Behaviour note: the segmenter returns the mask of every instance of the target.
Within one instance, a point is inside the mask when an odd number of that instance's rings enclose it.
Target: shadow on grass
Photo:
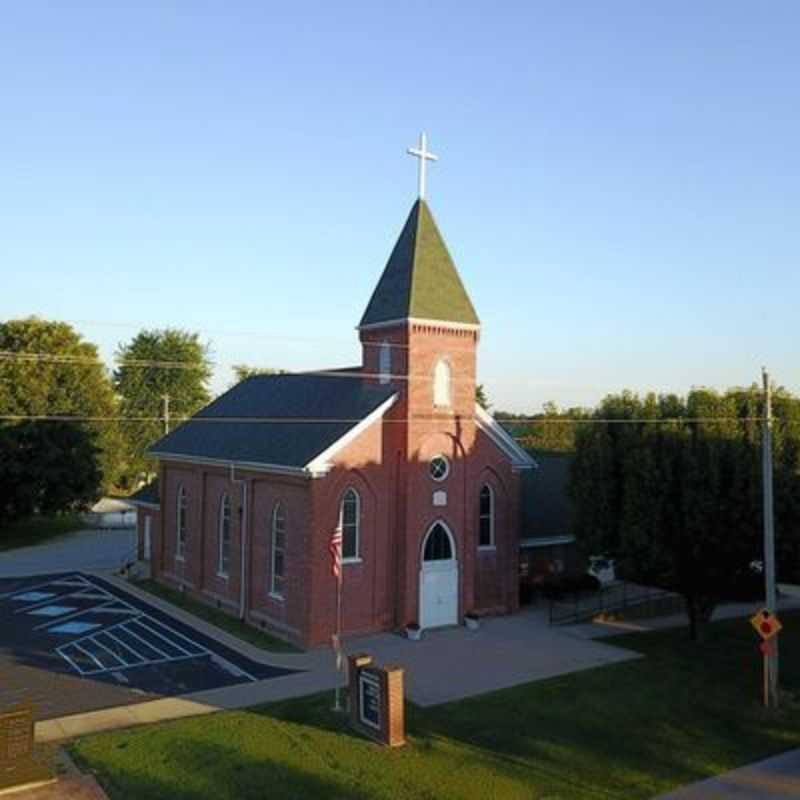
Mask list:
[[[126,752],[130,749],[124,739],[116,746],[117,752],[94,771],[96,776],[112,800],[134,798],[138,800],[185,800],[200,798],[243,800],[250,798],[290,799],[305,798],[353,798],[359,800],[370,796],[346,780],[337,780],[335,773],[325,777],[308,769],[273,758],[262,751],[257,754],[246,752],[240,748],[197,736],[188,736],[162,752],[158,763],[140,760],[133,747],[129,758]],[[83,769],[92,765],[79,752],[76,759]]]
[[[645,659],[574,674],[429,709],[413,709],[409,719],[419,735],[454,738],[481,750],[493,761],[510,763],[533,774],[554,770],[562,779],[571,772],[582,775],[573,786],[574,797],[591,796],[590,787],[603,786],[626,797],[645,797],[800,745],[800,709],[791,706],[778,712],[766,712],[760,705],[761,664],[756,639],[746,620],[732,620],[713,625],[705,645],[689,642],[682,630],[617,637],[614,642],[647,655]],[[800,638],[795,632],[783,642],[782,660],[787,686],[796,681],[800,664]],[[788,623],[796,627],[800,614],[786,614]]]
[[[678,786],[800,745],[800,710],[792,707],[775,714],[758,707],[759,659],[754,636],[743,620],[715,624],[707,643],[699,647],[685,640],[680,632],[629,635],[619,642],[648,656],[644,659],[608,666],[435,707],[408,706],[409,746],[398,751],[378,747],[349,730],[346,717],[331,711],[333,692],[232,712],[88,738],[75,744],[77,755],[96,769],[112,798],[313,798],[317,797],[430,798],[648,798]],[[782,663],[787,673],[797,675],[800,641],[794,631],[800,615],[787,615]]]

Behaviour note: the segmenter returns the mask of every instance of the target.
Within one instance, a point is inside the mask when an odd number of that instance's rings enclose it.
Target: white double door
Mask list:
[[[420,573],[420,626],[422,629],[458,624],[458,561],[452,558],[444,560],[423,561]]]

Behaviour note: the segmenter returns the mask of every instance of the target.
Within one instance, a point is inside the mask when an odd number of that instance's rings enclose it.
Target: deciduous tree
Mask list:
[[[200,341],[199,334],[177,329],[141,330],[131,341],[120,345],[116,354],[119,365],[113,375],[114,386],[120,398],[122,416],[129,419],[123,424],[126,443],[126,474],[128,482],[135,485],[155,469],[155,463],[145,452],[164,434],[164,397],[168,397],[170,417],[177,421],[192,415],[210,400],[209,386],[212,373],[209,345]]]

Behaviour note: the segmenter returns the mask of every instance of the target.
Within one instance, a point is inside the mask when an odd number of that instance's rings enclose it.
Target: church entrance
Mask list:
[[[436,522],[430,529],[423,544],[420,578],[420,626],[422,629],[458,624],[458,562],[455,556],[454,540],[450,532],[442,522]]]

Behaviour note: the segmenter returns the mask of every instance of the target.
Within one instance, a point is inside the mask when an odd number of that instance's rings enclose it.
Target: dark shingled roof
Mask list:
[[[150,452],[163,457],[170,455],[293,467],[303,467],[345,434],[395,393],[396,388],[374,384],[358,377],[305,374],[255,375],[238,384],[152,446]]]
[[[531,454],[538,464],[539,469],[522,472],[522,514],[523,518],[522,539],[572,535],[572,515],[568,489],[569,469],[574,454],[537,450]]]
[[[156,506],[160,504],[160,499],[159,480],[155,479],[140,489],[128,498],[129,501],[135,503],[145,503]]]
[[[361,326],[411,317],[474,324],[479,324],[479,320],[428,206],[421,198],[414,204],[361,320]]]

